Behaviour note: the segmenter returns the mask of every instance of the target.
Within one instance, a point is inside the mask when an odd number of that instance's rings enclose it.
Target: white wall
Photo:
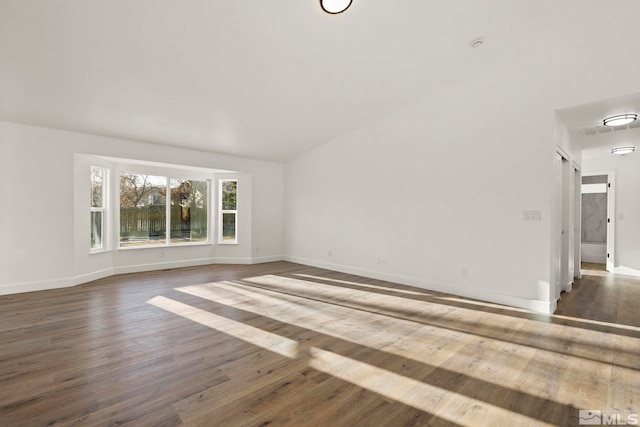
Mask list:
[[[636,152],[628,155],[622,156],[609,155],[598,157],[587,157],[583,159],[583,173],[591,173],[605,171],[615,171],[615,209],[616,213],[615,232],[615,260],[616,272],[625,273],[633,272],[629,270],[636,270],[635,274],[640,274],[640,153]],[[630,145],[640,146],[640,141],[630,141]]]
[[[519,109],[524,103],[520,90],[491,88],[495,96],[486,101],[487,88],[480,81],[457,90],[447,87],[425,99],[350,133],[288,163],[286,171],[287,251],[290,260],[354,273],[544,311],[552,310],[549,285],[550,275],[551,191],[554,120],[551,109]],[[523,211],[541,210],[542,221],[523,221]]]
[[[580,167],[581,155],[576,142],[554,112],[558,108],[623,94],[634,75],[628,69],[594,66],[589,73],[577,74],[553,66],[533,69],[524,63],[510,64],[503,58],[491,58],[482,74],[470,76],[463,81],[443,85],[414,103],[351,132],[289,162],[286,167],[287,257],[294,261],[547,312],[555,309],[554,287],[556,280],[553,262],[560,256],[554,248],[557,231],[554,205],[553,157],[558,147],[568,154],[571,166]],[[568,281],[576,272],[574,259],[579,250],[574,245],[566,259]],[[523,221],[523,211],[541,211],[541,221]],[[576,58],[550,58],[548,64],[559,64]],[[614,82],[607,88],[592,83],[603,80]],[[569,186],[570,201],[576,189]],[[572,169],[567,177],[576,180]]]
[[[114,273],[218,262],[249,263],[282,259],[284,252],[284,210],[283,192],[284,166],[278,163],[258,161],[116,139],[10,123],[0,121],[0,167],[3,193],[6,197],[0,218],[0,294],[68,286]],[[239,171],[239,208],[246,207],[239,214],[239,245],[215,245],[115,251],[99,254],[88,254],[88,215],[83,215],[83,194],[89,195],[87,178],[90,164],[95,163],[94,155],[125,158],[198,167]]]

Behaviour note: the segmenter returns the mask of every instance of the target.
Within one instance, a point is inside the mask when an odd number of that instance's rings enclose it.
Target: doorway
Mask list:
[[[614,265],[614,216],[613,176],[609,173],[596,173],[594,174],[586,174],[582,177],[581,194],[581,260],[585,262],[602,265],[605,270],[613,273]]]

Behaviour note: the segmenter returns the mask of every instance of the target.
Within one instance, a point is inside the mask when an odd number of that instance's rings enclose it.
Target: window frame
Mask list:
[[[166,235],[167,246],[182,246],[205,245],[212,245],[212,211],[214,207],[211,196],[212,179],[208,178],[196,178],[192,177],[186,178],[179,177],[174,174],[173,176],[167,176],[167,185],[169,200],[167,203],[167,237]],[[206,192],[207,201],[206,206],[206,227],[207,225],[206,234],[206,239],[192,242],[171,242],[171,195],[172,191],[171,184],[173,180],[182,180],[189,181],[206,182],[207,185]]]
[[[101,213],[100,229],[101,245],[98,247],[94,247],[91,238],[93,234],[90,230],[89,247],[90,253],[96,253],[105,252],[109,250],[108,244],[109,240],[108,236],[109,234],[106,226],[108,223],[107,219],[109,202],[109,168],[99,166],[91,165],[89,178],[90,188],[90,199],[89,203],[90,207],[90,226],[93,227],[93,214],[97,212]],[[93,170],[98,170],[102,171],[102,206],[98,207],[93,206]]]
[[[237,245],[239,240],[238,237],[238,203],[239,205],[238,196],[238,178],[222,178],[218,180],[218,244],[227,245]],[[227,182],[236,182],[236,205],[234,210],[223,209],[223,185]],[[224,225],[223,220],[224,214],[235,214],[235,239],[231,240],[224,240]]]
[[[200,176],[179,171],[167,170],[163,170],[156,168],[149,168],[127,167],[125,168],[117,168],[116,173],[118,177],[117,182],[118,188],[117,205],[118,205],[116,222],[118,226],[114,236],[117,242],[117,250],[126,250],[153,249],[169,247],[212,245],[212,234],[211,230],[213,205],[211,196],[212,188],[212,179],[209,177]],[[147,244],[127,246],[122,246],[121,235],[121,198],[120,177],[123,173],[127,173],[135,175],[150,175],[159,178],[164,178],[165,182],[164,186],[165,190],[165,238],[156,244]],[[206,220],[207,230],[207,236],[205,240],[190,242],[171,242],[171,184],[172,180],[186,180],[203,182],[207,182],[207,216]]]

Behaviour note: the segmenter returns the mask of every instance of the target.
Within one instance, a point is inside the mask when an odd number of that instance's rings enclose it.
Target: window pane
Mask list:
[[[166,237],[166,187],[167,177],[135,174],[122,172],[120,176],[120,247],[159,245],[164,245]]]
[[[102,242],[103,221],[102,220],[103,216],[101,211],[92,211],[91,214],[91,249],[99,249],[103,247]]]
[[[171,179],[170,183],[171,197],[171,220],[170,243],[193,242],[198,242],[207,241],[208,209],[208,183],[205,181]]]
[[[98,208],[102,208],[104,205],[104,186],[105,170],[98,168],[91,168],[91,207]]]
[[[222,210],[237,210],[237,181],[222,181]]]
[[[222,238],[223,241],[236,241],[236,213],[223,213],[222,216],[223,229]]]

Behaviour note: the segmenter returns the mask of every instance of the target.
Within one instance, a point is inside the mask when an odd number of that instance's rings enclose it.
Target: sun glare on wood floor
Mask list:
[[[297,358],[298,342],[251,326],[244,323],[235,321],[195,307],[162,296],[158,296],[148,301],[148,303],[162,309],[218,331],[231,335],[246,342],[250,343],[289,358]]]

